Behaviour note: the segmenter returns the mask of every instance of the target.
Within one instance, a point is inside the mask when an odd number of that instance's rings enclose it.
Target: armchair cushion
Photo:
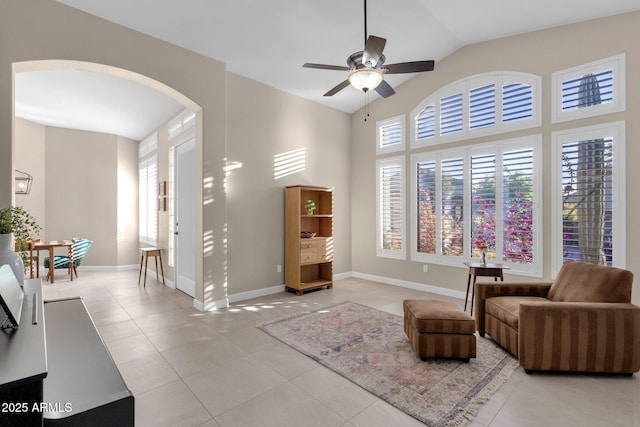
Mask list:
[[[548,299],[559,302],[609,302],[613,303],[630,302],[633,278],[633,274],[627,270],[576,261],[566,261],[548,293]]]
[[[524,302],[539,301],[549,301],[546,299],[541,297],[529,296],[507,296],[503,297],[497,297],[489,298],[486,302],[486,314],[494,317],[501,322],[506,324],[516,330],[518,329],[519,317],[520,303]]]

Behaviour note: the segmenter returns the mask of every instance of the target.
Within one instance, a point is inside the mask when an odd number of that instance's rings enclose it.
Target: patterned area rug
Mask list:
[[[422,361],[415,354],[404,332],[402,317],[351,302],[344,302],[315,311],[296,315],[258,325],[259,328],[346,378],[387,402],[429,426],[436,427],[464,426],[475,416],[479,407],[510,377],[517,365],[516,359],[489,340],[477,338],[477,357],[468,363],[452,360],[437,359]]]

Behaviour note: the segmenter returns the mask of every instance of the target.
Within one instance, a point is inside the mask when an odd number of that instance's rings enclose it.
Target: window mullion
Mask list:
[[[443,206],[442,197],[442,159],[439,155],[436,161],[436,230],[436,255],[440,260],[443,256],[442,247],[442,204]]]
[[[463,202],[464,208],[463,219],[463,241],[464,259],[469,260],[471,252],[471,238],[470,240],[471,232],[472,207],[471,198],[471,179],[470,156],[469,150],[465,150],[464,156],[464,177],[463,192],[464,190]]]
[[[496,186],[495,195],[495,199],[496,217],[495,221],[496,261],[501,263],[503,259],[504,237],[504,192],[503,194],[504,184],[503,152],[502,146],[500,146],[496,151],[495,164],[496,162],[495,179]]]

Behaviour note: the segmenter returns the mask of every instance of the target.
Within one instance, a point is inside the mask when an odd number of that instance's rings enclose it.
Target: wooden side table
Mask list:
[[[155,261],[156,271],[156,278],[158,271],[158,257],[160,260],[160,268],[162,273],[163,283],[166,285],[164,273],[163,266],[162,262],[161,249],[157,248],[141,248],[141,261],[140,266],[139,279],[138,284],[140,284],[140,278],[141,280],[143,262],[144,260],[144,268],[145,272],[144,277],[144,287],[146,287],[146,283],[148,260],[149,257],[154,257]]]
[[[470,310],[470,314],[473,315],[473,306],[475,290],[475,286],[477,277],[493,277],[495,282],[499,278],[504,282],[503,274],[503,270],[510,268],[501,264],[489,263],[484,264],[480,262],[464,262],[464,265],[469,268],[468,278],[465,301],[464,310],[466,311],[467,307],[467,303],[470,286],[472,286],[472,297]]]

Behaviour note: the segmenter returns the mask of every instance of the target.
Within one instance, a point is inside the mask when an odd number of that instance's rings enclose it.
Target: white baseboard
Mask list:
[[[465,292],[453,290],[447,288],[402,280],[381,276],[357,272],[347,272],[334,275],[333,280],[341,280],[353,277],[396,286],[417,290],[464,300],[465,296]],[[285,285],[272,286],[274,287],[265,288],[229,295],[227,298],[205,304],[195,298],[192,306],[201,311],[214,311],[219,309],[228,308],[230,303],[233,303],[279,293],[285,291]]]
[[[406,288],[447,296],[464,300],[466,292],[458,291],[442,287],[407,281],[364,273],[356,272],[351,272],[351,277],[363,279]]]

